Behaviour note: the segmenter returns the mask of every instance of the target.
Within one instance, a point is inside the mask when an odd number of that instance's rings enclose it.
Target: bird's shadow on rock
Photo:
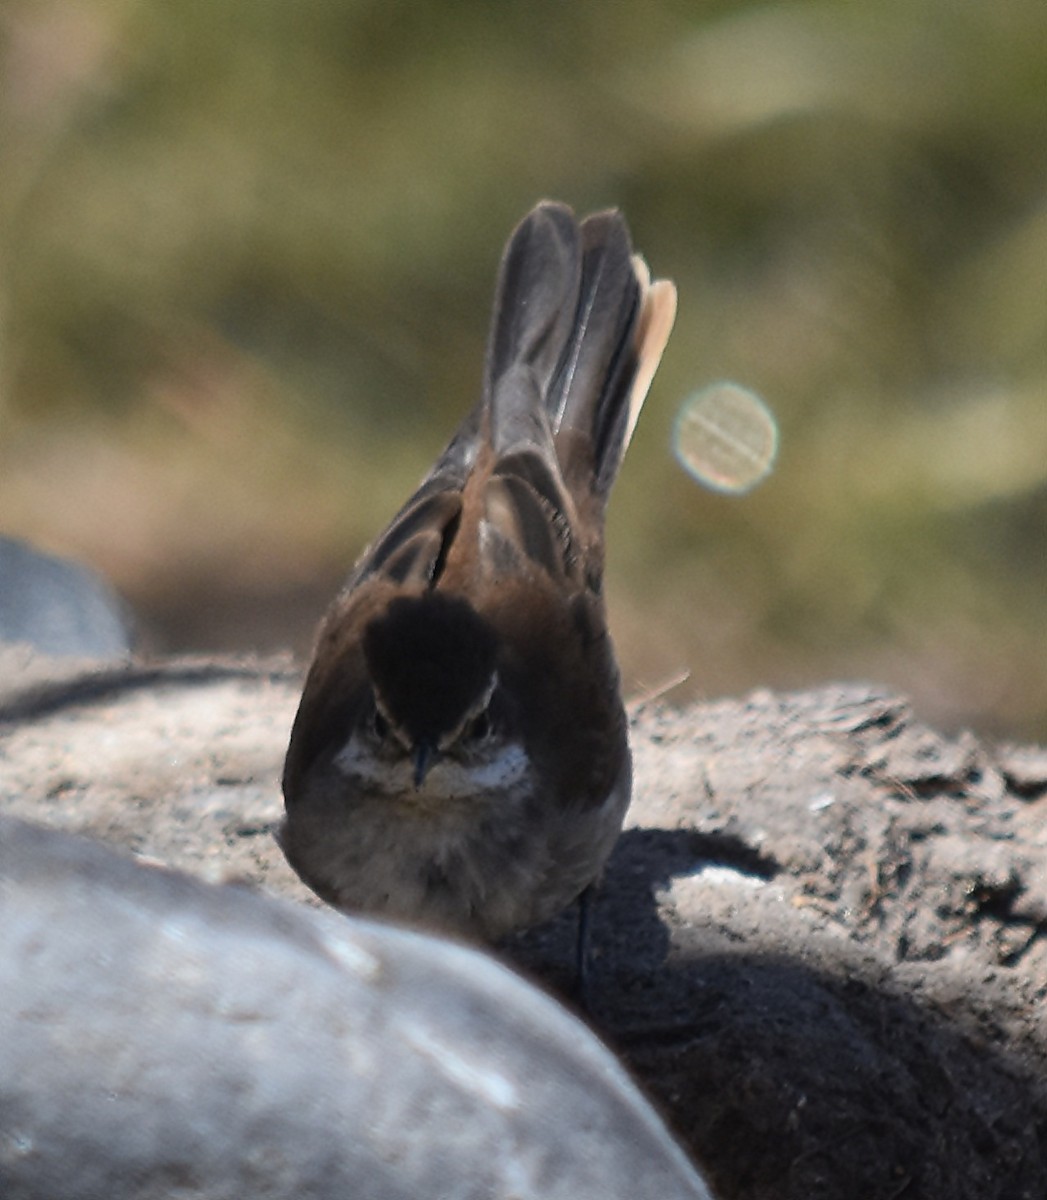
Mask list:
[[[882,960],[844,953],[850,939],[840,938],[840,954],[805,943],[803,929],[776,949],[711,938],[694,924],[668,928],[659,915],[658,894],[676,879],[717,863],[768,880],[779,868],[737,839],[676,830],[626,830],[609,864],[592,923],[593,1026],[628,1064],[725,1198],[955,1200],[1044,1196],[1047,1192],[1047,1091],[1035,1061],[989,1033],[977,1018],[976,980],[969,1003],[948,1011],[917,996],[910,976],[898,983]],[[577,918],[573,912],[505,944],[505,957],[554,991],[571,996]]]
[[[589,948],[594,1024],[599,1025],[600,999],[612,982],[615,994],[635,988],[646,989],[652,977],[665,967],[672,940],[659,912],[658,895],[676,879],[713,865],[724,865],[761,879],[773,878],[778,864],[764,858],[741,839],[728,834],[706,834],[684,829],[670,830],[633,828],[622,832],[593,901],[589,933]],[[506,940],[500,950],[514,965],[571,1003],[577,990],[575,963],[578,932],[578,906],[573,906],[554,920]]]

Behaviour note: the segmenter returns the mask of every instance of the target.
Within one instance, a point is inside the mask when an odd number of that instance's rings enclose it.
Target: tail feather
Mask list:
[[[601,515],[674,320],[676,292],[668,280],[651,283],[645,261],[633,254],[626,222],[616,210],[597,214],[580,223],[567,206],[548,202],[539,205],[516,229],[503,256],[496,293],[482,395],[426,478],[378,541],[361,557],[345,588],[350,591],[375,572],[397,581],[434,587],[455,557],[466,512],[466,493],[476,464],[493,450],[484,480],[483,519],[487,549],[505,569],[530,561],[555,574],[598,573]],[[588,523],[575,529],[577,513],[584,512]]]
[[[514,231],[503,257],[495,297],[485,371],[484,402],[490,404],[507,382],[515,385],[522,372],[530,378],[541,395],[547,394],[573,326],[581,274],[581,254],[577,223],[571,210],[561,204],[543,203],[533,210]]]
[[[657,280],[651,283],[646,262],[638,255],[633,255],[633,264],[641,284],[641,307],[634,337],[636,352],[636,367],[628,397],[628,418],[619,454],[623,456],[629,444],[651,383],[655,374],[674,324],[677,306],[677,292],[674,284],[668,280]]]
[[[651,285],[644,261],[633,254],[626,222],[616,210],[598,213],[579,224],[568,207],[546,202],[538,206],[516,230],[507,249],[500,274],[487,361],[485,397],[493,446],[500,456],[525,445],[549,456],[572,494],[593,493],[605,499],[614,480],[675,315],[675,288],[665,280]]]
[[[578,229],[583,247],[583,267],[574,321],[561,360],[561,367],[546,403],[552,415],[559,461],[566,482],[572,490],[589,488],[606,493],[617,470],[623,425],[623,394],[628,389],[634,369],[635,357],[632,336],[640,306],[640,288],[632,264],[629,234],[622,216],[611,210],[588,218]]]

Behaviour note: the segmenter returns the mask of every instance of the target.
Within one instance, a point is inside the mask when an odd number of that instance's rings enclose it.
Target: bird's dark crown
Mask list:
[[[463,599],[434,590],[415,595],[393,599],[384,614],[368,623],[363,639],[365,658],[375,690],[390,718],[409,735],[413,743],[438,744],[442,736],[454,731],[490,690],[496,666],[497,638],[491,626]]]

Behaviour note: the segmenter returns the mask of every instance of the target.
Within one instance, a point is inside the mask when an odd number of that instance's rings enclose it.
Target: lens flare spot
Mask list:
[[[773,469],[778,449],[778,428],[774,416],[764,401],[753,392],[735,383],[726,381],[713,384],[691,395],[681,406],[673,431],[673,450],[680,464],[699,483],[721,493],[744,494],[762,482]]]

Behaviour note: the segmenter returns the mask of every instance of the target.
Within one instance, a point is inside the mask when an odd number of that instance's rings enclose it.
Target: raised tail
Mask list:
[[[504,254],[498,280],[481,397],[418,490],[357,565],[346,587],[350,590],[375,573],[433,588],[452,564],[467,575],[482,543],[502,571],[534,562],[557,576],[598,578],[603,509],[673,323],[677,292],[670,281],[651,282],[644,261],[632,253],[627,224],[617,211],[602,212],[579,222],[567,206],[546,201],[535,208],[514,231]]]
[[[670,281],[651,282],[645,262],[632,252],[627,223],[616,209],[596,214],[579,223],[568,207],[545,201],[530,213],[511,236],[500,270],[485,372],[484,403],[490,418],[489,436],[499,457],[529,445],[532,450],[550,439],[560,476],[576,500],[588,492],[604,500],[612,485],[673,324],[677,292]]]

